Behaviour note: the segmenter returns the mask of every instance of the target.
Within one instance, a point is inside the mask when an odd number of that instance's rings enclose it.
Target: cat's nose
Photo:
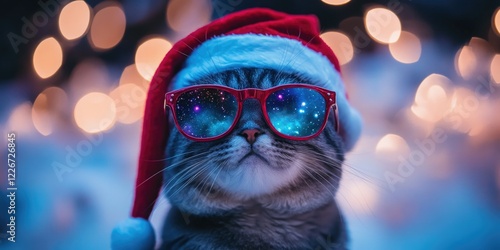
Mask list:
[[[251,144],[253,144],[256,140],[256,138],[260,135],[264,133],[260,130],[256,129],[245,129],[239,134],[244,137],[245,137],[247,141]]]

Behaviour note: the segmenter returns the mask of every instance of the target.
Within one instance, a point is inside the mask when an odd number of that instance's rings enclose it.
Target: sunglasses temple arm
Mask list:
[[[337,133],[340,133],[340,124],[339,119],[338,108],[336,104],[335,104],[330,108],[332,108],[334,113],[335,119],[335,129]]]

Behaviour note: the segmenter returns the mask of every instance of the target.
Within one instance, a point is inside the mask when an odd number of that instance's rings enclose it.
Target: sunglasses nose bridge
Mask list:
[[[264,93],[262,90],[254,88],[247,88],[249,89],[244,89],[244,90],[240,92],[240,99],[243,101],[249,99],[256,99],[260,100],[262,96]]]

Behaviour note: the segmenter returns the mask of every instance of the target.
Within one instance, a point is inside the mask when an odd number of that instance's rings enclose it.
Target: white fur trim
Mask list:
[[[128,219],[119,224],[113,229],[111,237],[111,249],[116,250],[149,250],[154,249],[155,243],[155,234],[150,222],[144,219],[140,218],[128,218]]]
[[[213,38],[203,43],[193,51],[191,55],[187,58],[184,67],[173,80],[172,89],[177,89],[188,86],[190,82],[198,79],[210,73],[216,73],[232,69],[246,67],[267,68],[290,73],[298,73],[309,79],[315,80],[317,85],[337,92],[337,98],[340,120],[343,131],[346,150],[351,150],[361,133],[361,119],[357,111],[353,109],[347,101],[345,95],[345,89],[340,75],[333,65],[324,55],[305,46],[299,41],[278,36],[251,34],[242,35],[228,35]]]

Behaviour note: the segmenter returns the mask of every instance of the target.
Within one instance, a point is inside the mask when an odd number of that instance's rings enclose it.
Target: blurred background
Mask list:
[[[470,0],[325,0],[321,1],[277,0],[169,0],[73,1],[41,0],[37,1],[9,1],[2,4],[0,56],[0,129],[4,141],[0,143],[2,167],[7,161],[7,133],[16,132],[16,243],[7,242],[8,207],[6,166],[0,174],[0,249],[109,249],[111,228],[127,216],[131,208],[144,101],[149,81],[159,63],[172,44],[211,20],[242,9],[259,6],[291,13],[317,15],[321,22],[322,36],[339,57],[351,101],[364,117],[365,125],[362,137],[354,150],[348,155],[341,187],[337,197],[348,222],[352,249],[500,249],[500,0]],[[162,200],[151,219],[158,229],[169,205]]]

